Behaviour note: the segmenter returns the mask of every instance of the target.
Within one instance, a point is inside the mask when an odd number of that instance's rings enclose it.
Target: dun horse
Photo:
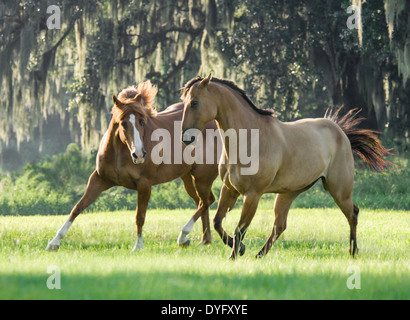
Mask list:
[[[73,208],[67,220],[47,246],[46,250],[58,250],[62,239],[78,215],[94,201],[103,191],[115,186],[121,186],[138,191],[138,201],[136,213],[136,219],[137,239],[133,251],[143,248],[142,228],[144,223],[152,186],[173,180],[180,177],[188,194],[196,202],[198,209],[189,221],[183,227],[178,239],[179,245],[189,245],[189,240],[187,236],[197,219],[201,216],[203,229],[202,243],[211,243],[211,235],[209,223],[209,206],[215,201],[211,189],[212,183],[218,174],[217,161],[212,164],[188,164],[184,162],[167,164],[166,163],[154,164],[151,158],[151,151],[159,142],[151,140],[152,133],[157,129],[165,129],[170,133],[173,143],[181,146],[173,145],[172,151],[177,150],[184,150],[179,132],[174,140],[174,122],[182,120],[183,104],[181,103],[170,106],[164,111],[159,113],[152,107],[158,89],[148,81],[140,84],[136,87],[130,87],[122,91],[117,98],[113,96],[114,105],[112,109],[112,119],[106,132],[100,144],[96,161],[96,169],[90,176],[86,190],[82,198]],[[217,150],[205,150],[208,144],[204,144],[204,154],[208,153],[217,154]],[[215,123],[211,122],[205,127],[217,129]]]
[[[275,219],[272,232],[262,249],[258,252],[257,258],[265,255],[286,228],[288,212],[292,202],[300,193],[310,188],[317,180],[321,179],[325,189],[329,192],[348,220],[350,227],[350,254],[354,256],[358,252],[356,236],[359,209],[352,201],[352,194],[354,175],[353,151],[359,154],[370,166],[373,170],[382,171],[390,163],[382,158],[390,152],[383,147],[373,131],[356,128],[363,119],[357,117],[358,111],[351,111],[341,118],[338,116],[340,109],[332,115],[318,119],[307,119],[286,123],[279,121],[274,115],[273,111],[258,109],[250,100],[244,91],[240,89],[232,82],[210,77],[203,79],[199,77],[188,82],[183,90],[184,112],[182,126],[183,133],[192,128],[202,130],[207,122],[215,119],[221,133],[231,129],[259,130],[258,149],[259,169],[255,175],[241,175],[242,163],[230,163],[229,159],[232,140],[222,136],[224,146],[223,155],[226,161],[220,161],[219,174],[224,184],[222,188],[217,210],[214,220],[214,226],[224,243],[232,247],[231,258],[244,253],[245,247],[241,242],[255,214],[260,197],[265,193],[277,193],[274,207]],[[227,235],[222,226],[222,220],[233,206],[241,193],[244,197],[243,206],[239,222],[234,232],[234,238]],[[193,141],[184,134],[182,139],[185,144],[189,144]]]

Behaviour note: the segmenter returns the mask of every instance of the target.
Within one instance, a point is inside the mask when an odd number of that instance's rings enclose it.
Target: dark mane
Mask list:
[[[223,84],[227,86],[238,93],[248,104],[253,110],[262,115],[271,116],[275,115],[273,110],[271,110],[259,109],[249,98],[244,90],[239,88],[233,81],[226,80],[213,77],[212,76],[211,82],[213,82]],[[187,83],[183,89],[182,97],[186,96],[190,88],[196,83],[203,80],[203,78],[199,77],[199,76],[193,79],[192,79],[188,82]]]

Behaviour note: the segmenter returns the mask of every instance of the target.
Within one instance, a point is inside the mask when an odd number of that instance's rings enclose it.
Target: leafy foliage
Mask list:
[[[95,168],[95,151],[84,155],[75,144],[70,144],[65,152],[48,158],[41,162],[26,165],[22,171],[10,174],[0,179],[0,215],[68,214],[84,192],[88,178]],[[399,166],[391,168],[385,173],[373,173],[366,168],[361,168],[357,170],[353,195],[355,203],[360,207],[410,210],[410,160],[403,158],[396,158],[392,160]],[[180,179],[153,187],[149,204],[149,209],[156,209],[165,208],[172,209],[197,208],[194,202],[187,194]],[[95,211],[135,210],[137,203],[137,192],[120,187],[114,187],[103,193],[87,211]],[[310,208],[317,207],[334,207],[335,205],[331,197],[319,184],[298,197],[293,204],[294,207]],[[260,207],[273,208],[274,194],[268,194],[263,196]],[[216,209],[222,183],[218,178],[213,186],[213,192],[217,200],[210,209]],[[240,207],[242,203],[241,197],[235,206]]]
[[[58,121],[68,123],[71,140],[80,143],[82,151],[72,145],[63,153],[46,159],[42,162],[27,164],[22,171],[3,177],[0,182],[0,214],[51,214],[69,212],[84,191],[87,180],[94,167],[94,156],[86,152],[97,146],[107,126],[112,94],[131,84],[149,79],[159,86],[158,110],[179,100],[178,88],[199,73],[213,72],[215,76],[236,81],[261,108],[273,108],[282,120],[322,116],[328,106],[345,104],[345,110],[358,107],[363,109],[362,115],[369,119],[365,126],[384,132],[395,152],[404,156],[408,150],[410,131],[410,81],[406,81],[410,68],[406,63],[408,57],[410,1],[373,0],[362,3],[362,42],[358,42],[358,30],[346,28],[347,10],[352,1],[291,0],[287,1],[216,0],[198,1],[150,0],[92,1],[6,0],[0,4],[0,162],[16,158],[22,150],[17,151],[24,140],[35,139],[45,141],[44,129],[49,118],[58,115]],[[407,186],[409,182],[408,163],[383,175],[375,175],[359,169],[356,185],[358,201],[363,201],[364,205],[408,208]],[[194,202],[185,194],[181,181],[177,180],[154,188],[150,208],[194,208]],[[135,209],[137,201],[136,193],[122,188],[112,188],[101,196],[89,210]],[[324,206],[333,205],[318,187],[295,201],[298,206]],[[51,4],[60,6],[62,15],[61,30],[49,30],[46,25],[48,15],[46,9]],[[16,152],[5,158],[3,150],[14,143]],[[220,185],[218,181],[214,194],[218,197]],[[21,157],[16,163],[25,163]]]
[[[247,90],[252,98],[263,108],[273,108],[283,121],[301,117],[322,116],[326,107],[345,105],[345,109],[360,107],[369,119],[367,125],[401,141],[408,149],[410,120],[408,106],[410,102],[408,54],[409,33],[408,22],[410,5],[408,1],[375,0],[362,3],[361,17],[364,25],[360,30],[362,40],[358,42],[358,30],[347,28],[348,8],[353,1],[289,0],[253,1],[249,0],[165,1],[108,1],[104,0],[94,1],[12,1],[8,0],[0,5],[0,60],[2,67],[0,71],[0,108],[5,115],[0,120],[0,141],[8,142],[15,138],[18,144],[31,136],[35,129],[41,130],[49,115],[57,113],[61,119],[69,117],[74,141],[80,141],[82,148],[88,150],[96,147],[107,125],[106,117],[109,113],[112,94],[132,84],[149,79],[159,86],[159,110],[179,100],[178,88],[199,73],[208,74],[211,70],[218,78],[228,78]],[[46,9],[51,3],[61,8],[62,31],[48,30],[46,24],[48,16]],[[16,122],[17,117],[26,121]]]

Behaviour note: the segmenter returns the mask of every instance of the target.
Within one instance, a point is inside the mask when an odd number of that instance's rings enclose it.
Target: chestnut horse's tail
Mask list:
[[[343,107],[343,106],[332,113],[329,109],[326,112],[325,117],[337,124],[345,133],[350,141],[352,149],[355,152],[370,166],[371,170],[380,172],[385,170],[386,167],[390,165],[394,165],[393,163],[384,159],[383,157],[390,154],[390,150],[383,147],[377,136],[377,132],[372,130],[357,128],[357,125],[366,119],[362,117],[357,117],[357,115],[361,110],[356,108],[351,110],[342,117],[339,117],[339,113]]]

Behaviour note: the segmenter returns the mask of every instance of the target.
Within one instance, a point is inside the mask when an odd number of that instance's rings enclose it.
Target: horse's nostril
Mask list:
[[[145,150],[141,151],[143,152],[143,156],[145,159],[146,153],[146,151]]]
[[[134,158],[138,158],[136,154],[137,153],[133,153],[130,155]]]

